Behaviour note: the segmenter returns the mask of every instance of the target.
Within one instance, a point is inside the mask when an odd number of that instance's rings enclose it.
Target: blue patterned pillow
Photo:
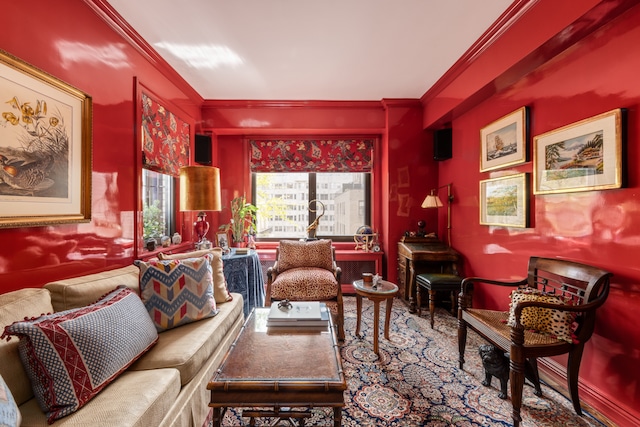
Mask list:
[[[218,313],[213,291],[212,269],[210,264],[212,255],[207,253],[204,257],[184,259],[151,261],[147,262],[135,261],[140,270],[140,295],[149,314],[159,332],[189,323],[213,316]]]
[[[128,288],[119,287],[95,303],[88,306],[41,316],[34,319],[16,322],[6,327],[2,337],[14,335],[21,339],[18,348],[22,362],[29,377],[35,395],[42,409],[46,412],[49,423],[72,413],[84,405],[157,342],[157,333],[139,297]]]
[[[0,375],[0,426],[18,427],[21,422],[21,415],[17,405],[8,387]]]

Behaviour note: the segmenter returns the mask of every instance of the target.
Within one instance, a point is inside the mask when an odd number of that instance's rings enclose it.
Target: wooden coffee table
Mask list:
[[[270,416],[282,418],[300,418],[301,426],[305,417],[310,416],[310,410],[295,411],[288,408],[332,407],[334,414],[334,426],[341,426],[341,410],[344,405],[344,392],[346,385],[341,359],[331,320],[329,326],[320,330],[308,330],[302,329],[274,332],[266,327],[269,308],[255,308],[249,316],[213,378],[206,387],[212,392],[209,406],[213,408],[213,427],[220,426],[226,409],[230,407],[253,408],[242,415],[251,417]]]

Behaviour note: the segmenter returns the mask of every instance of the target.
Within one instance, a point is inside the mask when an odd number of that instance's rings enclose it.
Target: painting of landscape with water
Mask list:
[[[534,138],[534,194],[543,194],[617,188],[622,187],[622,147],[623,109],[616,109],[551,131]]]

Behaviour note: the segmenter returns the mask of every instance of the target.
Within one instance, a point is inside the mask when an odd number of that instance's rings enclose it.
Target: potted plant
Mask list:
[[[257,207],[252,204],[247,202],[245,196],[240,196],[233,199],[230,204],[231,212],[231,216],[230,223],[222,226],[220,228],[225,231],[231,231],[232,240],[236,245],[245,243],[245,237],[254,232],[255,232],[255,219],[257,211]]]

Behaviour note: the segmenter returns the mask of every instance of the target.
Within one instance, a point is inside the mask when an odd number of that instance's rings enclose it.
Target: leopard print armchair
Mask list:
[[[265,306],[270,306],[272,301],[287,299],[291,301],[319,301],[325,303],[332,314],[337,331],[338,340],[344,340],[344,322],[343,299],[340,282],[341,270],[337,265],[335,259],[335,250],[331,240],[323,239],[322,240],[304,241],[281,240],[276,253],[276,263],[267,270],[267,286],[265,302]]]

